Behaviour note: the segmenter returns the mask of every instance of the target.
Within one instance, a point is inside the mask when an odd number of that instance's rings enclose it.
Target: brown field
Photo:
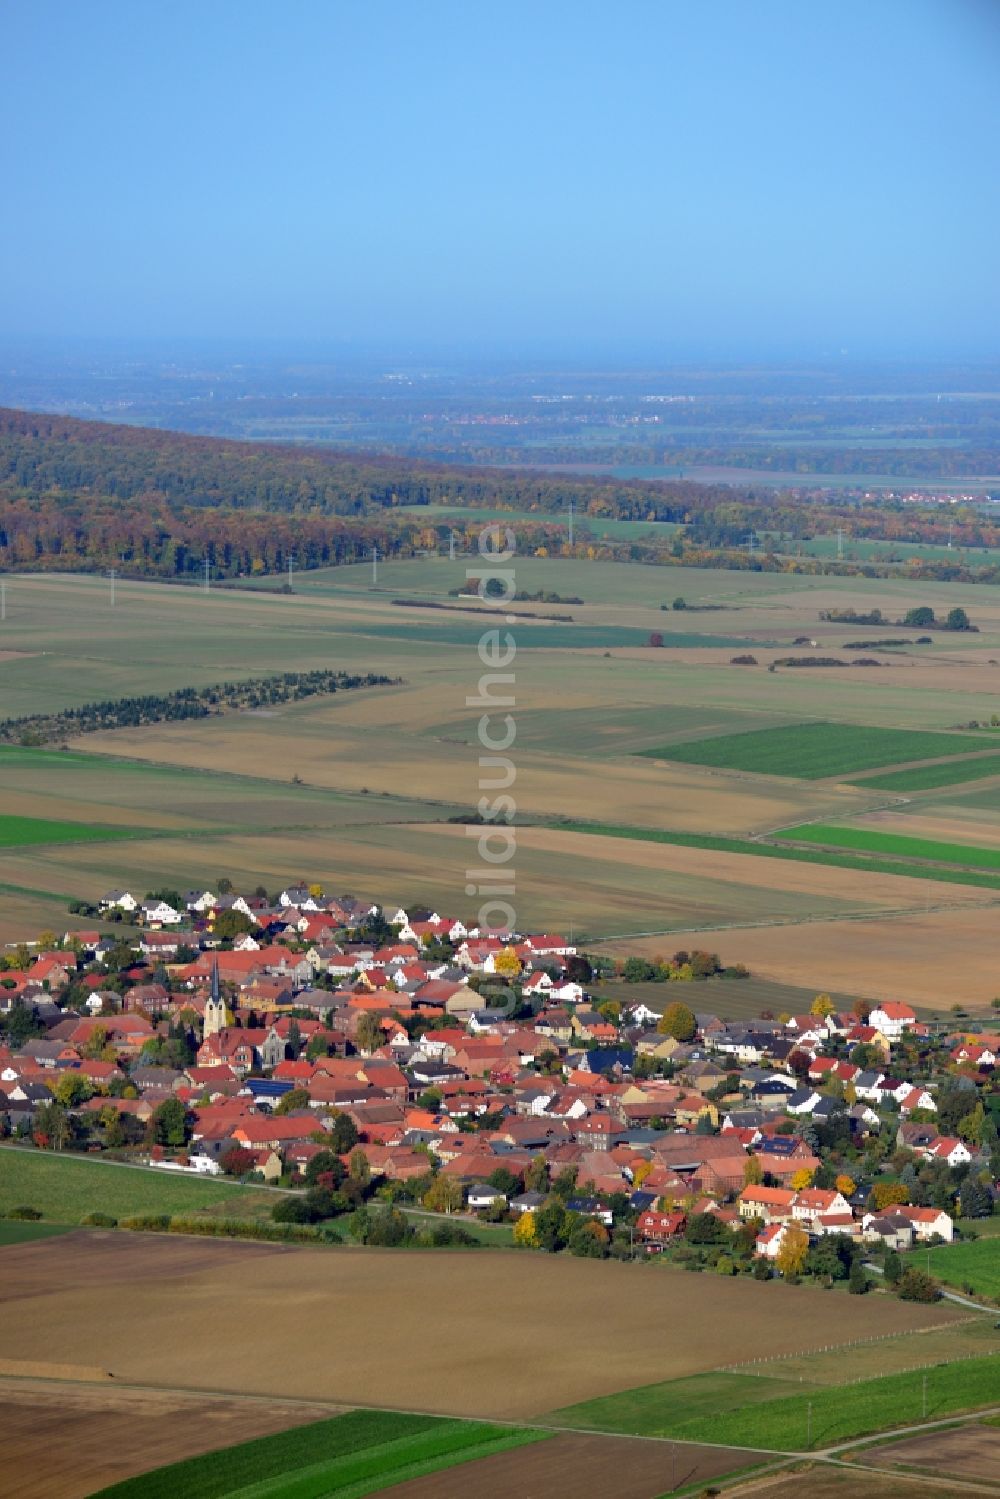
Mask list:
[[[757,1479],[752,1477],[725,1490],[728,1499],[955,1499],[955,1494],[964,1491],[945,1483],[938,1483],[921,1478],[906,1478],[897,1475],[889,1476],[868,1470],[850,1471],[844,1468],[818,1465],[799,1466]]]
[[[792,1353],[827,1343],[831,1335],[829,1296],[820,1290],[685,1274],[654,1267],[482,1251],[459,1256],[431,1251],[314,1250],[81,1232],[0,1249],[3,1283],[17,1291],[3,1304],[4,1352],[14,1359],[100,1363],[124,1383],[388,1406],[488,1417],[522,1418],[629,1387],[703,1371],[740,1356]],[[888,1300],[878,1306],[879,1331],[900,1332],[949,1320],[938,1306],[923,1309]],[[871,1333],[872,1309],[840,1298],[835,1329],[844,1342]]]
[[[264,1436],[336,1414],[336,1408],[322,1404],[223,1398],[182,1393],[0,1379],[0,1499],[79,1499],[130,1476],[256,1436]]]
[[[1000,1489],[1000,1428],[976,1424],[965,1424],[960,1427],[913,1436],[901,1441],[864,1449],[863,1458],[864,1463],[891,1469],[900,1464],[908,1468],[916,1468],[944,1477],[992,1482]]]
[[[956,805],[940,811],[925,808],[917,801],[907,808],[872,812],[851,818],[852,825],[867,827],[886,833],[985,847],[1000,847],[1000,820],[979,808]]]
[[[739,928],[713,935],[711,946],[725,962],[745,962],[757,977],[797,986],[814,986],[875,1000],[890,999],[905,1000],[940,1011],[948,1010],[954,1002],[985,1009],[998,991],[996,956],[997,901],[986,900],[961,908],[845,921],[825,920],[755,929]],[[654,938],[630,943],[628,949],[651,957],[663,944]],[[688,933],[693,943],[701,934]]]
[[[534,1445],[487,1457],[474,1462],[393,1486],[393,1499],[467,1499],[472,1492],[480,1499],[511,1499],[512,1495],[543,1496],[550,1499],[654,1499],[674,1489],[698,1482],[705,1483],[746,1464],[748,1455],[730,1449],[650,1440],[563,1434]]]

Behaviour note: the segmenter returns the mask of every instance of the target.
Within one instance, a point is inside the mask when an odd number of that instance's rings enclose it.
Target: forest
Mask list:
[[[852,540],[955,547],[953,556],[907,560],[906,575],[929,580],[999,581],[1000,568],[991,557],[971,558],[959,548],[1000,548],[1000,526],[991,514],[970,505],[868,501],[681,481],[622,480],[573,474],[541,475],[528,469],[467,469],[415,459],[213,438],[0,409],[0,570],[93,571],[113,566],[123,575],[185,581],[201,576],[207,563],[214,577],[233,580],[284,573],[290,560],[301,570],[360,561],[376,547],[385,559],[437,551],[455,529],[465,549],[474,548],[481,525],[473,515],[458,519],[420,509],[448,505],[516,516],[519,550],[541,556],[570,556],[565,516],[571,499],[576,507],[575,556],[679,565],[880,577],[897,573],[900,561],[806,556],[803,543],[844,530]],[[625,538],[601,534],[608,521],[670,522],[662,533]]]

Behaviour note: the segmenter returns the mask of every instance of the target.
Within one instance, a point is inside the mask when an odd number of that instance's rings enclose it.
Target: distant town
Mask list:
[[[446,912],[388,908],[305,884],[241,895],[224,879],[215,890],[109,891],[75,913],[95,920],[94,930],[42,934],[0,958],[0,1134],[38,1151],[97,1153],[162,1169],[280,1188],[261,1233],[353,1239],[373,1244],[473,1245],[484,1225],[506,1226],[515,1246],[601,1258],[667,1256],[696,1270],[848,1283],[854,1293],[889,1284],[906,1300],[934,1300],[942,1291],[912,1250],[949,1243],[995,1212],[1000,1156],[991,1090],[1000,1033],[927,1025],[906,1002],[855,1002],[846,1013],[819,994],[806,1013],[730,1022],[699,1004],[699,979],[719,970],[713,954],[681,952],[661,971],[663,1007],[599,995],[611,976],[619,996],[651,966],[627,959],[614,974],[556,933],[483,933]],[[157,1218],[122,1227],[168,1227]],[[39,1216],[26,1202],[12,1216]]]

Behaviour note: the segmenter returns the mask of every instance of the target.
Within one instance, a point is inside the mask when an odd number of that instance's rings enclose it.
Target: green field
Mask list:
[[[758,857],[782,859],[951,883],[1000,888],[1000,871],[996,875],[971,869],[958,869],[915,862],[908,863],[901,859],[886,859],[817,849],[799,848],[762,841],[618,825],[594,824],[565,820],[550,824],[566,831],[750,855]]]
[[[1000,1353],[849,1384],[802,1386],[802,1382],[759,1375],[714,1373],[636,1389],[555,1412],[550,1419],[555,1423],[605,1431],[789,1451],[808,1451],[923,1419],[923,1383],[926,1376],[928,1421],[1000,1402]]]
[[[28,847],[52,844],[101,842],[144,835],[148,830],[139,829],[104,827],[77,822],[25,817],[12,814],[0,814],[0,847]]]
[[[845,775],[866,769],[936,757],[955,756],[971,752],[990,742],[983,736],[901,730],[837,723],[810,722],[797,725],[757,730],[643,751],[650,758],[757,773],[813,780]]]
[[[860,778],[854,783],[861,789],[873,788],[901,792],[928,790],[960,783],[1000,776],[1000,755],[985,755],[965,760],[954,760]]]
[[[774,836],[793,841],[889,855],[1000,871],[1000,849],[992,849],[884,832],[869,828],[839,827],[821,822],[784,829]]]
[[[147,1212],[184,1215],[226,1203],[231,1216],[237,1199],[246,1198],[249,1190],[236,1184],[204,1181],[150,1168],[137,1168],[86,1157],[0,1146],[0,1217],[18,1206],[30,1206],[41,1211],[45,1219],[64,1224],[77,1224],[90,1212],[99,1211],[118,1218]],[[273,1200],[270,1193],[260,1192],[253,1194],[269,1204]]]
[[[986,1232],[983,1237],[974,1241],[959,1242],[930,1249],[930,1265],[932,1274],[950,1286],[960,1289],[967,1285],[973,1287],[975,1293],[1000,1302],[1000,1246],[995,1235]]]
[[[53,1237],[69,1231],[69,1225],[38,1222],[0,1219],[0,1246],[18,1244]]]
[[[178,1463],[106,1488],[93,1499],[240,1499],[356,1499],[417,1477],[545,1438],[544,1433],[482,1423],[376,1411],[353,1411],[341,1416]]]

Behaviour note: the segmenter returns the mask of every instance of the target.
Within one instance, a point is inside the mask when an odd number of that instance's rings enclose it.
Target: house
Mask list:
[[[686,1216],[682,1211],[663,1212],[648,1210],[639,1214],[636,1223],[636,1231],[649,1250],[656,1250],[683,1232],[686,1222]]]
[[[894,1212],[880,1215],[866,1214],[862,1220],[862,1237],[866,1243],[880,1244],[889,1249],[896,1250],[905,1250],[911,1247],[914,1235],[912,1226],[907,1218]]]
[[[951,1168],[961,1164],[968,1164],[971,1160],[971,1153],[962,1140],[956,1137],[938,1137],[923,1149],[922,1153],[926,1159],[935,1160],[944,1160]]]
[[[546,1197],[544,1193],[536,1191],[527,1191],[512,1198],[509,1203],[510,1210],[520,1216],[527,1212],[536,1211],[545,1204]]]
[[[475,1211],[490,1209],[496,1205],[506,1206],[507,1202],[506,1195],[500,1190],[487,1184],[481,1184],[470,1187],[467,1193],[466,1202],[469,1209]]]
[[[156,928],[168,925],[177,925],[182,922],[182,914],[164,900],[144,901],[139,909],[140,918],[145,925]]]
[[[869,1012],[868,1025],[891,1041],[898,1041],[907,1029],[915,1025],[917,1020],[915,1012],[908,1004],[897,1002],[886,1002]]]
[[[745,1219],[750,1218],[760,1218],[767,1224],[788,1219],[792,1216],[792,1207],[797,1193],[789,1189],[751,1185],[744,1188],[737,1200],[740,1216]]]
[[[124,890],[112,890],[100,899],[99,906],[102,911],[118,910],[131,914],[138,910],[139,903],[137,899],[131,892]]]
[[[839,1191],[814,1188],[807,1188],[796,1193],[792,1206],[792,1217],[810,1226],[817,1217],[833,1215],[852,1219],[849,1203]]]
[[[906,1218],[912,1226],[915,1240],[923,1242],[936,1236],[948,1242],[952,1242],[954,1235],[954,1221],[945,1211],[934,1208],[903,1205],[893,1210],[896,1215]]]
[[[754,1252],[755,1257],[771,1260],[775,1260],[780,1252],[784,1239],[786,1227],[785,1222],[775,1222],[765,1226],[756,1237]]]

